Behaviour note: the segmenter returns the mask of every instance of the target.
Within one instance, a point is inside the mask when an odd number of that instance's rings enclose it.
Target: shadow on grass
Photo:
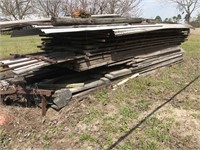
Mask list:
[[[124,135],[120,137],[117,141],[108,148],[108,150],[110,150],[114,148],[121,142],[131,134],[142,124],[159,110],[164,106],[173,100],[173,99],[187,88],[197,80],[200,78],[200,75],[199,75],[184,87],[172,96],[172,97],[162,104],[155,109],[143,119],[136,125],[131,129]]]
[[[0,100],[0,104],[7,106],[13,106],[27,108],[34,108],[41,107],[41,97],[37,96],[35,97],[28,95],[29,96],[21,97],[5,97],[7,98],[3,97],[5,98],[1,97]]]

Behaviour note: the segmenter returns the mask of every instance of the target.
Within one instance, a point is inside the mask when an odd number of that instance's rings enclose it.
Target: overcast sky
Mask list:
[[[169,18],[174,17],[172,16],[177,16],[178,14],[182,14],[175,8],[177,7],[173,5],[165,2],[166,3],[164,3],[165,0],[162,1],[164,2],[161,2],[162,0],[143,0],[142,5],[141,3],[142,7],[142,15],[144,18],[148,18],[153,19],[157,16],[161,16],[162,19]],[[197,13],[196,12],[191,16],[195,17]]]

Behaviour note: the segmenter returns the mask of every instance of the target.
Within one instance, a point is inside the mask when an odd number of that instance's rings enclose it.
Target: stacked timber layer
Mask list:
[[[42,44],[38,46],[44,52],[26,55],[15,54],[13,58],[1,60],[2,65],[4,69],[1,72],[1,78],[2,84],[6,82],[11,85],[21,86],[19,87],[34,89],[53,90],[53,94],[49,102],[54,108],[59,109],[66,105],[71,98],[77,95],[80,95],[98,87],[110,83],[115,80],[134,74],[134,77],[162,67],[181,62],[183,59],[183,51],[180,47],[181,43],[185,41],[189,33],[189,29],[187,26],[178,24],[140,24],[141,19],[126,19],[118,17],[118,19],[104,18],[95,19],[89,18],[85,19],[75,18],[66,20],[61,18],[53,19],[53,23],[54,27],[49,29],[41,29],[40,33]],[[6,93],[5,91],[1,92],[1,94]],[[8,93],[12,93],[10,90]]]
[[[98,31],[86,32],[66,33],[52,34],[44,35],[48,38],[43,38],[43,43],[41,49],[47,52],[69,52],[74,56],[74,60],[63,64],[63,66],[73,70],[80,71],[88,70],[94,68],[107,65],[124,64],[128,63],[133,62],[132,65],[134,65],[134,60],[142,55],[143,57],[151,55],[151,57],[166,56],[169,54],[172,55],[180,54],[180,48],[177,47],[184,41],[187,36],[187,30],[183,29],[166,29],[162,30],[159,30],[140,33],[133,34],[129,33],[117,32],[116,34],[112,31]]]

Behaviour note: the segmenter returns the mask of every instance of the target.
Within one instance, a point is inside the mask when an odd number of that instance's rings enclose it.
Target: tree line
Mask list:
[[[189,23],[191,22],[191,18],[193,17],[191,17],[194,11],[198,10],[200,7],[200,0],[166,0],[169,2],[175,4],[176,8],[184,15],[186,16],[184,17],[186,22]]]
[[[91,15],[96,14],[118,14],[124,16],[131,16],[136,17],[141,15],[142,9],[141,4],[143,0],[0,0],[0,12],[1,16],[4,16],[10,20],[15,20],[24,19],[28,17],[49,17],[66,16],[70,15],[73,10],[78,9],[83,9],[88,11]],[[176,7],[184,17],[185,21],[190,24],[191,22],[192,14],[200,8],[200,0],[160,0],[160,1],[171,4],[174,4]],[[182,19],[180,15],[170,18],[166,18],[164,22],[178,22]],[[161,18],[155,18],[158,20]]]
[[[130,15],[137,16],[140,14],[141,10],[140,3],[141,5],[142,0],[0,0],[0,11],[5,17],[11,19],[9,20],[14,20],[25,19],[25,18],[33,16],[38,17],[49,17],[66,16],[70,15],[73,10],[76,9],[80,8],[86,10],[91,14],[115,14],[113,13],[119,14],[123,16],[128,16]]]
[[[182,21],[182,17],[179,13],[177,16],[172,16],[174,17],[162,19],[160,16],[156,16],[155,19],[157,23],[180,23]]]
[[[172,16],[174,17],[162,19],[160,16],[156,16],[155,19],[156,23],[180,23],[184,21],[187,22],[186,17],[184,18],[179,14],[176,16]],[[191,25],[194,27],[200,27],[200,12],[199,12],[196,17],[192,18],[190,22],[190,26]]]

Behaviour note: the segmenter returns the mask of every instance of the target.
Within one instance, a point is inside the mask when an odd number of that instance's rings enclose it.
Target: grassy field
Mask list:
[[[36,47],[40,45],[41,41],[39,36],[33,36],[21,37],[11,38],[10,35],[0,35],[0,58],[10,57],[10,53],[13,54],[23,54],[37,52],[40,50]]]
[[[195,80],[192,84],[170,100],[175,94],[186,86],[200,74],[200,35],[191,35],[188,41],[181,46],[185,49],[184,63],[175,65],[159,70],[148,76],[134,79],[114,91],[109,87],[103,89],[89,96],[80,102],[76,102],[58,112],[50,109],[48,111],[46,117],[40,117],[41,113],[39,109],[32,108],[6,107],[1,106],[0,111],[10,114],[14,121],[10,125],[0,127],[0,144],[7,149],[42,149],[97,150],[107,149],[128,150],[150,150],[177,149],[186,150],[190,149],[195,150],[200,149],[200,79]],[[40,43],[33,37],[34,44]],[[22,43],[19,39],[16,43]],[[4,49],[8,50],[6,46],[4,45]],[[1,37],[2,40],[8,37]],[[26,49],[32,49],[28,43],[29,48]]]

